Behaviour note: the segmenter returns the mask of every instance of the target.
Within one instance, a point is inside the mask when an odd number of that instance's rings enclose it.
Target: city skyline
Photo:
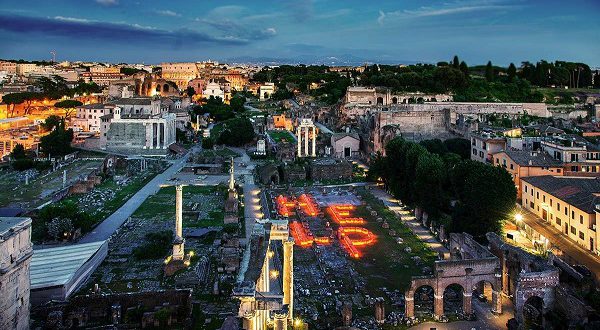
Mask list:
[[[4,3],[0,13],[0,36],[8,46],[0,50],[0,58],[36,60],[51,59],[50,51],[56,50],[58,60],[75,60],[159,63],[165,61],[191,61],[208,59],[243,62],[277,60],[284,62],[323,63],[333,62],[337,64],[367,61],[383,63],[404,63],[448,61],[455,53],[472,65],[484,64],[489,60],[499,65],[544,59],[549,61],[562,60],[583,62],[595,67],[600,66],[600,60],[594,55],[600,53],[600,24],[594,15],[600,12],[600,3],[588,0],[578,0],[567,3],[558,1],[484,0],[452,1],[382,1],[374,4],[357,1],[336,2],[323,0],[291,1],[255,1],[252,5],[239,1],[227,2],[206,1],[202,3],[112,0],[62,1],[47,3],[26,0],[17,2]]]

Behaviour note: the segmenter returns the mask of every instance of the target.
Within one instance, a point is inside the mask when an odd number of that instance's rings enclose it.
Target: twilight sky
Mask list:
[[[371,0],[253,0],[239,1],[181,0],[0,0],[0,58],[50,59],[50,50],[57,51],[57,60],[93,60],[115,62],[142,62],[220,60],[243,57],[258,58],[305,59],[348,56],[377,62],[438,61],[451,59],[456,53],[470,65],[483,64],[490,60],[501,65],[525,60],[536,61],[540,59],[579,61],[600,67],[600,0]]]

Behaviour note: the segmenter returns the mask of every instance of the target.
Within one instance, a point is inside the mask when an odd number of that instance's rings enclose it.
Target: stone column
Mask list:
[[[316,130],[314,126],[312,128],[312,157],[316,157]]]
[[[283,243],[284,247],[283,252],[283,257],[284,261],[283,266],[283,304],[288,306],[288,319],[293,321],[293,295],[294,291],[293,280],[294,282],[293,273],[293,250],[294,242],[291,238]]]
[[[502,295],[500,291],[494,290],[492,292],[492,313],[497,314],[502,314]]]
[[[301,128],[299,125],[297,128],[297,156],[300,157],[301,157]]]
[[[304,152],[305,156],[308,156],[309,154],[309,128],[307,127],[304,128],[305,132],[304,134],[305,136],[304,144],[305,144],[304,148]]]
[[[183,185],[176,185],[176,206],[175,229],[175,239],[173,245],[173,260],[184,260],[184,241],[182,233],[182,193]]]
[[[442,317],[444,313],[443,302],[443,294],[438,296],[434,291],[434,316],[436,320],[438,320]]]
[[[408,294],[405,298],[405,316],[408,318],[413,318],[414,316],[414,295],[408,296]]]
[[[506,296],[510,295],[509,288],[509,271],[506,259],[507,256],[503,254],[501,261],[502,265],[501,266],[501,270],[502,290],[503,294],[508,295]]]
[[[465,316],[468,315],[472,314],[472,293],[470,292],[463,292],[463,313]]]
[[[161,131],[161,122],[157,123],[157,149],[162,149],[162,143],[161,138],[162,140]]]

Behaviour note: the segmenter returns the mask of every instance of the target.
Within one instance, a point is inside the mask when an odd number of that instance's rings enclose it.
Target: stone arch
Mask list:
[[[263,97],[265,98],[263,99],[268,99],[269,97],[269,93],[268,92],[264,92]]]
[[[416,282],[413,281],[409,290],[405,294],[405,316],[411,318],[416,315],[427,314],[430,316],[434,314],[436,296],[435,287],[436,289],[435,283],[431,283],[427,278]]]
[[[436,98],[434,97],[435,98],[431,98],[431,102],[437,102]]]
[[[161,91],[161,86],[159,83],[156,87],[156,92],[160,93]]]
[[[418,104],[423,104],[424,102],[424,101],[423,97],[418,97],[416,101]]]
[[[383,105],[383,97],[377,97],[376,102],[377,105]]]
[[[392,104],[397,104],[398,102],[398,98],[396,97],[392,97]]]
[[[464,296],[466,292],[462,284],[455,283],[449,283],[444,289],[442,293],[443,297],[443,311],[444,315],[457,314],[465,314],[464,305],[464,300],[468,298]]]
[[[528,329],[544,329],[544,299],[537,295],[532,295],[524,302],[522,312],[523,328]]]
[[[416,102],[415,98],[412,97],[408,99],[408,104],[412,104],[416,103]]]
[[[166,82],[163,86],[163,92],[168,93],[169,91],[169,86]]]

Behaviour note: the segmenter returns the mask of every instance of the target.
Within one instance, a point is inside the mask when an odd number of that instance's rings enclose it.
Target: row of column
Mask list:
[[[302,131],[304,128],[304,156],[309,156],[309,129],[313,130],[312,131],[312,151],[310,154],[311,157],[316,157],[316,130],[314,126],[310,127],[311,126],[297,126],[297,157],[303,157],[301,148],[302,144]]]
[[[146,128],[146,148],[151,149],[164,149],[176,141],[175,130],[176,132],[175,121],[165,121],[167,122],[151,123],[146,124],[151,126]]]

